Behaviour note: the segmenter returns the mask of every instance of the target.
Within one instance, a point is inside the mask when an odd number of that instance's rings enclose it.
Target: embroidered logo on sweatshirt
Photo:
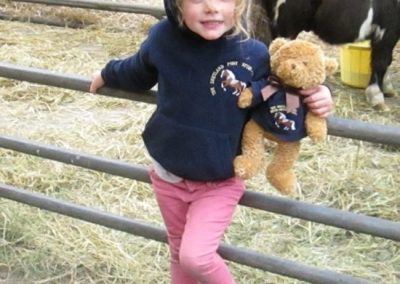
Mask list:
[[[221,64],[215,69],[210,78],[210,93],[214,96],[219,92],[230,94],[235,96],[239,96],[242,91],[247,87],[247,81],[250,81],[254,72],[252,68],[249,64],[243,62],[241,63],[237,61],[230,61],[225,64]]]
[[[239,80],[237,80],[235,74],[229,69],[223,69],[220,76],[222,80],[221,85],[222,89],[226,92],[228,88],[229,88],[233,90],[233,95],[239,96],[244,89],[245,89],[247,85],[243,82]]]

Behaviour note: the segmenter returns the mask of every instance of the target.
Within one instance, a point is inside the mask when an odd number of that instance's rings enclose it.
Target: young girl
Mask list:
[[[233,159],[239,153],[242,130],[249,111],[237,108],[237,98],[244,87],[251,86],[254,93],[261,96],[260,89],[264,87],[269,70],[269,58],[266,46],[260,42],[246,38],[241,22],[247,0],[164,0],[168,18],[155,25],[137,53],[126,60],[111,60],[103,70],[95,75],[90,88],[93,93],[103,85],[133,91],[149,90],[158,82],[157,108],[144,130],[143,137],[147,149],[154,162],[150,175],[156,198],[166,226],[171,257],[171,277],[174,284],[208,283],[223,284],[236,283],[222,258],[216,252],[225,230],[231,221],[234,210],[245,189],[243,181],[234,176]],[[327,117],[332,107],[330,91],[321,85],[318,89],[305,91],[306,101],[312,112]]]

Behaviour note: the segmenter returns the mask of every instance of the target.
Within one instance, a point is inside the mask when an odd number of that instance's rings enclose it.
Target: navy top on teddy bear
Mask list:
[[[264,102],[258,105],[252,112],[252,118],[267,131],[272,133],[282,140],[287,141],[297,141],[307,136],[305,125],[305,117],[307,112],[307,108],[303,102],[303,97],[299,95],[297,89],[286,86],[281,83],[278,78],[274,76],[270,76],[269,79],[270,84],[265,87],[262,91]]]

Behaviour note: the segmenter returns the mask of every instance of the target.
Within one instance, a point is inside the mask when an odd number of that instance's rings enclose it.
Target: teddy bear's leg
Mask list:
[[[326,119],[319,117],[315,115],[310,112],[308,112],[306,116],[305,125],[307,132],[308,136],[315,142],[321,142],[325,140],[327,135],[327,124]]]
[[[272,160],[268,166],[266,174],[269,182],[283,194],[289,195],[294,193],[296,188],[296,176],[293,169],[294,164],[298,157],[300,149],[300,141],[289,142],[283,141],[278,141],[275,149]]]
[[[234,166],[235,174],[240,177],[244,179],[248,179],[255,175],[260,168],[263,160],[264,151],[263,136],[263,130],[254,120],[250,120],[245,126],[243,133],[242,142],[242,155],[237,156],[234,161]]]

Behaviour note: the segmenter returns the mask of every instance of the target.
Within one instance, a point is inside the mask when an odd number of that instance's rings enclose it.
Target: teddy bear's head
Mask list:
[[[338,68],[338,64],[336,60],[332,58],[325,57],[322,49],[319,45],[303,40],[297,39],[293,40],[289,40],[282,38],[276,38],[271,44],[269,49],[271,58],[271,70],[272,74],[278,77],[282,83],[292,87],[306,89],[314,87],[323,83],[328,75],[334,74]]]

